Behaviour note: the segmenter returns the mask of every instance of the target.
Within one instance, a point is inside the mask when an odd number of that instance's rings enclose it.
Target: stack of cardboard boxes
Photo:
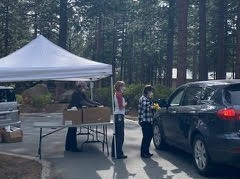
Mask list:
[[[111,109],[107,107],[92,107],[88,108],[84,108],[77,110],[65,110],[63,113],[63,123],[64,125],[71,124],[75,125],[77,124],[96,123],[106,122],[110,122],[111,114]]]
[[[0,142],[9,143],[17,142],[21,142],[23,139],[23,131],[19,128],[12,128],[11,131],[7,131],[4,129],[0,129]]]

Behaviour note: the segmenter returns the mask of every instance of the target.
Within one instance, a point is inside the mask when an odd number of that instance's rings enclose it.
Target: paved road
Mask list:
[[[128,157],[126,160],[116,160],[109,157],[102,153],[100,144],[88,144],[84,146],[84,151],[79,153],[64,152],[64,146],[66,129],[49,136],[43,140],[43,158],[51,162],[53,170],[53,174],[52,178],[57,179],[149,179],[159,179],[163,178],[168,179],[200,179],[204,178],[197,173],[192,164],[191,155],[177,149],[171,148],[167,151],[156,151],[152,143],[151,152],[155,155],[150,159],[141,159],[140,156],[139,150],[141,139],[141,132],[137,123],[132,121],[126,121],[125,130],[125,137],[124,150]],[[24,140],[20,143],[4,144],[6,143],[0,143],[0,151],[28,155],[36,157],[38,141],[39,129],[33,128],[33,121],[55,121],[62,120],[61,114],[51,114],[24,114],[21,116],[24,135]],[[217,170],[211,178],[229,179],[234,178],[240,178],[239,168],[222,166],[217,168]],[[109,131],[109,142],[112,137],[112,128]],[[79,145],[83,139],[83,135],[78,138]]]

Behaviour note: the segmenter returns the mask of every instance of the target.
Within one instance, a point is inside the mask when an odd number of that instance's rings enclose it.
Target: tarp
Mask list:
[[[43,80],[54,80],[59,79],[74,80],[92,80],[94,81],[112,75],[112,66],[108,64],[101,63],[93,61],[80,57],[69,52],[51,42],[43,36],[41,35],[20,49],[9,55],[1,59],[0,60],[0,82],[26,81]]]

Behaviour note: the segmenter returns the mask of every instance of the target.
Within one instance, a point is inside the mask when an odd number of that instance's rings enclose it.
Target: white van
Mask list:
[[[15,92],[13,87],[0,86],[0,127],[11,126],[20,127],[21,123],[20,119],[19,117],[20,113],[18,109],[18,104],[16,100]]]

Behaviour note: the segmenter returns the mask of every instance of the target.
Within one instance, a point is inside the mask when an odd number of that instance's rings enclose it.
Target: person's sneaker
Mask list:
[[[121,155],[123,156],[118,156],[117,159],[126,159],[128,157],[125,155]]]
[[[73,148],[75,149],[72,149],[69,151],[74,152],[81,152],[81,150],[77,148]]]
[[[146,154],[149,155],[151,157],[154,155],[151,153]]]
[[[71,149],[69,147],[65,147],[65,151],[70,151]]]

